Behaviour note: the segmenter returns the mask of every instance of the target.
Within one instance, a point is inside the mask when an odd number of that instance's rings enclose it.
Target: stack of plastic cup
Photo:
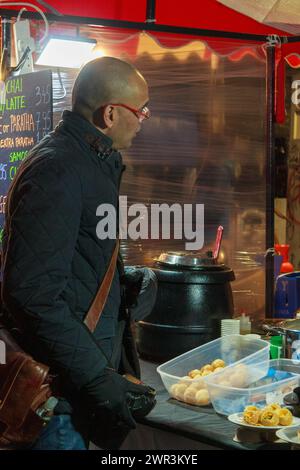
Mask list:
[[[223,336],[235,334],[240,334],[240,320],[234,319],[225,319],[221,320],[221,336]]]

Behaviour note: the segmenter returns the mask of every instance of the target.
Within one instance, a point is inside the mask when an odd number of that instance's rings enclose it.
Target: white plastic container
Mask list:
[[[171,396],[187,403],[199,405],[199,402],[189,402],[182,397],[174,395],[174,385],[181,383],[189,385],[198,383],[201,390],[200,382],[204,384],[205,389],[208,377],[217,376],[223,372],[216,372],[201,378],[192,380],[187,377],[189,371],[200,368],[207,364],[211,364],[215,359],[222,359],[226,366],[235,364],[242,368],[244,364],[248,367],[259,364],[259,367],[251,368],[252,374],[249,378],[250,381],[257,380],[265,375],[268,369],[269,359],[269,350],[270,346],[268,342],[260,339],[247,338],[242,335],[228,335],[217,339],[206,344],[198,347],[179,356],[159,366],[156,370],[160,375],[164,385]],[[200,404],[208,404],[209,402],[205,402]],[[226,371],[227,367],[222,370]]]
[[[221,384],[222,380],[233,371],[234,366],[229,367],[215,376],[211,375],[207,378],[206,383],[212,404],[216,412],[226,415],[242,412],[246,406],[251,405],[257,406],[261,408],[269,404],[274,403],[283,404],[283,399],[284,395],[289,393],[296,387],[300,385],[300,361],[296,361],[288,359],[277,359],[269,361],[269,367],[265,375],[258,380],[255,378],[246,388],[230,387]],[[261,370],[260,364],[250,366],[249,370],[253,373],[252,377],[255,377],[255,371],[256,367]],[[266,365],[264,361],[263,368]]]

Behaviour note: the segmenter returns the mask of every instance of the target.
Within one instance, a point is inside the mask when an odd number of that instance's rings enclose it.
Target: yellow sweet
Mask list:
[[[277,403],[272,403],[261,409],[259,409],[255,406],[251,405],[245,407],[243,414],[244,421],[248,422],[247,423],[259,426],[261,425],[266,426],[288,426],[292,424],[293,420],[293,416],[289,409],[283,408]],[[258,415],[258,421],[256,420]]]
[[[278,414],[279,414],[280,410],[281,410],[281,406],[280,405],[276,403],[273,403],[268,405],[263,409],[265,410],[269,410],[274,412]]]
[[[292,424],[293,420],[293,416],[290,410],[286,408],[282,408],[279,412],[279,424],[283,426],[288,426]]]
[[[269,409],[265,410],[263,410],[260,416],[260,423],[265,426],[277,426],[279,423],[279,417],[277,413],[276,412]]]
[[[283,408],[277,403],[272,403],[261,409],[259,409],[255,406],[251,405],[245,407],[243,414],[244,420],[249,423],[259,426],[261,425],[266,426],[288,426],[292,424],[293,420],[293,416],[289,409]],[[257,423],[257,413],[258,413],[259,418]]]
[[[257,425],[259,423],[260,415],[260,411],[258,410],[246,410],[248,411],[244,411],[243,416],[244,421],[249,424],[253,425]]]

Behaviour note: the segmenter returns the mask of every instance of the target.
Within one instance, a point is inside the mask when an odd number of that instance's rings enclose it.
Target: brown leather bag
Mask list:
[[[47,422],[37,414],[37,410],[43,405],[52,394],[51,387],[51,378],[49,374],[49,367],[36,361],[22,350],[5,327],[0,324],[0,340],[6,344],[6,364],[0,365],[0,448],[14,448],[28,445],[34,442]],[[100,287],[85,319],[85,323],[90,331],[94,331],[101,315],[108,296],[115,271],[119,248],[119,240],[117,240],[111,260]]]
[[[48,380],[48,372],[49,368],[45,365],[35,361],[28,355],[23,352],[12,352],[7,354],[6,364],[0,366],[0,445],[2,448],[29,444],[37,438],[46,422],[36,413],[37,409],[44,404],[51,395],[51,389]]]

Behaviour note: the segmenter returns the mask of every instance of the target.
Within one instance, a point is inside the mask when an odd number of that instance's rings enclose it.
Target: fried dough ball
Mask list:
[[[193,386],[189,386],[185,391],[183,397],[184,402],[194,405],[196,402],[195,398],[197,393],[197,388],[196,390]]]
[[[206,386],[204,380],[201,376],[197,376],[193,379],[192,386],[197,389],[205,388]]]
[[[190,385],[192,382],[192,378],[188,376],[184,376],[184,378],[183,376],[179,382],[179,384],[183,384],[181,383],[188,385]]]
[[[234,372],[237,373],[241,374],[241,373],[245,375],[248,373],[248,367],[244,364],[237,364],[237,365],[233,367]]]
[[[225,362],[221,359],[217,359],[215,360],[211,363],[211,364],[214,369],[219,368],[224,368],[225,366]]]
[[[213,371],[208,369],[206,369],[202,372],[201,376],[203,377],[209,375],[213,373]]]
[[[200,374],[195,375],[192,380],[197,381],[195,380],[199,380],[202,376],[202,374],[198,373]]]
[[[200,371],[203,376],[203,372],[206,371],[211,371],[212,373],[213,369],[213,366],[211,364],[207,364],[203,366],[200,370]]]
[[[209,394],[207,390],[206,389],[202,389],[197,392],[195,396],[196,404],[202,406],[208,405],[210,402]]]
[[[221,375],[220,373],[218,379],[220,380],[224,380],[229,382],[230,380],[230,378],[234,372],[233,370],[229,368],[230,369],[224,369],[224,368],[222,369],[223,371]]]
[[[244,375],[237,372],[236,372],[229,377],[229,381],[231,386],[236,388],[240,388],[245,386],[245,377]]]
[[[177,384],[174,384],[171,386],[169,391],[170,395],[174,397],[175,398],[177,393],[177,389],[179,384],[175,383]]]
[[[200,374],[200,373],[199,369],[193,369],[195,370],[191,370],[188,374],[188,375],[190,378],[194,378],[195,376]]]
[[[188,389],[194,390],[195,392],[195,393],[202,387],[198,388],[196,384],[192,384],[188,386]]]
[[[175,390],[175,398],[179,400],[183,400],[184,395],[185,391],[188,387],[186,384],[177,384],[177,388]]]

